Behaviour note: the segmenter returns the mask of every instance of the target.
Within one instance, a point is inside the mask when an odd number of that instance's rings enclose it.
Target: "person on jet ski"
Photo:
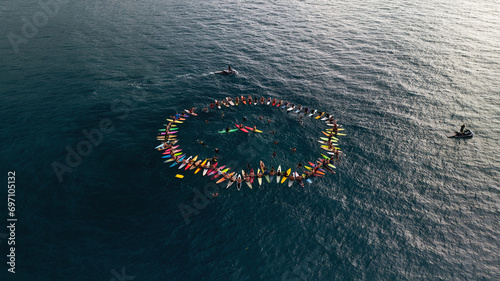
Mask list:
[[[463,124],[460,129],[460,134],[464,134],[465,124]]]

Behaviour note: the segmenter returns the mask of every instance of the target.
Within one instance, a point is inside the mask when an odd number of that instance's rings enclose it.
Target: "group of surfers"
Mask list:
[[[256,97],[252,98],[249,94],[248,97],[241,96],[234,99],[227,97],[223,100],[217,100],[210,104],[210,108],[225,106],[227,107],[231,106],[231,103],[237,105],[241,102],[244,104],[252,104],[256,105],[258,103],[262,104],[266,103],[269,105],[280,107],[286,107],[289,109],[293,108],[298,113],[302,113],[306,114],[311,113],[313,114],[310,116],[319,117],[325,117],[327,121],[333,122],[334,120],[333,116],[326,112],[310,109],[307,107],[303,107],[300,105],[297,106],[293,103],[283,100],[278,100],[275,98],[271,99],[269,96],[266,100],[264,97],[260,97],[260,99]]]
[[[239,183],[246,182],[251,182],[253,177],[262,178],[266,176],[280,176],[287,177],[291,181],[295,180],[302,185],[302,181],[314,176],[323,176],[324,172],[320,169],[323,169],[332,173],[336,173],[327,165],[334,161],[338,156],[334,157],[333,155],[327,159],[320,159],[315,162],[317,163],[309,163],[312,165],[311,170],[303,170],[300,174],[283,172],[275,170],[274,165],[269,171],[261,161],[260,167],[263,172],[254,173],[253,169],[250,169],[248,164],[247,167],[251,171],[244,174],[242,179],[237,178],[236,175],[228,173],[229,168],[225,169],[225,166],[218,167],[218,157],[214,156],[210,161],[204,161],[200,160],[196,161],[192,159],[186,159],[181,155],[176,155],[178,154],[174,147],[175,142],[165,142],[163,146],[158,148],[158,150],[167,150],[173,160],[177,163],[187,165],[186,169],[192,170],[197,168],[204,169],[208,169],[207,175],[212,175],[217,174],[214,179],[221,176],[230,181]],[[302,167],[302,163],[299,163],[298,168]]]
[[[328,136],[327,146],[336,153],[329,158],[319,159],[315,164],[311,163],[311,170],[305,170],[300,173],[291,172],[291,173],[276,171],[274,167],[269,170],[261,163],[262,172],[254,173],[253,169],[248,169],[251,171],[244,174],[242,179],[237,178],[236,175],[228,173],[229,168],[224,169],[225,166],[217,167],[218,163],[218,157],[214,156],[210,161],[196,161],[192,159],[186,159],[176,150],[174,146],[178,141],[176,138],[167,134],[162,145],[158,146],[157,150],[165,150],[176,163],[181,163],[188,166],[191,170],[197,168],[204,169],[208,169],[207,175],[211,175],[218,174],[214,178],[221,176],[230,181],[239,183],[252,181],[255,177],[260,178],[268,176],[280,176],[287,177],[291,181],[297,180],[303,187],[303,181],[308,179],[313,176],[323,176],[325,170],[330,172],[335,173],[328,165],[339,157],[339,150],[334,147],[338,129],[337,123],[329,113],[313,110],[309,110],[307,107],[303,108],[299,105],[297,109],[305,114],[312,112],[318,116],[325,116],[328,124],[332,124],[332,128]],[[267,103],[273,105],[295,108],[295,105],[286,101],[268,98]],[[238,105],[240,101],[246,104],[245,102],[257,104],[260,99],[256,98],[253,99],[249,94],[248,99],[243,96],[235,98],[234,103]],[[166,127],[167,133],[171,129],[176,120],[184,120],[187,115],[181,114],[177,114],[174,116],[170,116],[173,120],[168,123]],[[222,105],[229,106],[229,102],[233,100],[229,97],[222,101],[216,101],[210,105],[211,108]],[[195,107],[184,111],[196,117]],[[264,104],[266,101],[262,96],[259,103]],[[303,168],[300,162],[296,168]],[[256,125],[250,130],[255,131]],[[228,127],[225,132],[229,132],[230,128]],[[243,123],[239,125],[243,129]]]

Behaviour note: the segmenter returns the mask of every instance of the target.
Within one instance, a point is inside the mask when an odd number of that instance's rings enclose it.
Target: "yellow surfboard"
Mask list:
[[[286,173],[287,175],[288,176],[283,176],[282,181],[281,179],[281,184],[283,184],[286,180],[290,174],[291,172],[291,168],[289,168]]]
[[[195,175],[197,173],[202,169],[201,166],[205,165],[205,163],[206,163],[208,159],[205,159],[200,166],[200,167],[198,167],[194,173]]]

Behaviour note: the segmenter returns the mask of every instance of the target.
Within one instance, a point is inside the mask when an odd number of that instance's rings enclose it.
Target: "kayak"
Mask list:
[[[177,174],[175,177],[178,178],[184,178],[184,175]]]
[[[475,135],[474,134],[471,130],[468,129],[463,132],[465,133],[456,132],[454,132],[447,134],[448,139],[449,138],[471,138]]]
[[[237,74],[238,72],[235,70],[224,70],[222,71],[218,71],[214,72],[214,74],[218,74],[229,75]]]

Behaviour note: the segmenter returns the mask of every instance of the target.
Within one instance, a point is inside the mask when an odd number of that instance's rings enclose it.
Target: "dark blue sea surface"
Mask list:
[[[16,274],[8,273],[7,188],[0,192],[1,280],[445,280],[500,280],[500,223],[500,2],[495,0],[367,1],[177,1],[115,1],[21,1],[5,0],[0,5],[0,92],[3,101],[0,106],[1,170],[7,182],[7,171],[16,171]],[[256,170],[261,159],[269,167],[295,168],[298,162],[306,163],[320,156],[319,140],[324,123],[305,116],[301,125],[298,115],[264,105],[244,105],[201,113],[212,101],[240,95],[281,99],[331,113],[346,130],[339,144],[344,154],[336,164],[336,174],[314,179],[311,185],[264,184],[259,188],[215,186],[209,178],[164,165],[155,135],[170,116],[194,105],[199,115],[179,124],[178,142],[186,154],[212,158],[216,147],[220,148],[221,162],[239,173],[249,164]],[[246,116],[246,125],[257,125],[263,134],[216,133]],[[463,122],[476,134],[471,140],[448,139],[445,134],[458,130]],[[214,75],[214,71],[225,69],[229,64],[240,73],[233,76]],[[220,193],[217,197],[205,199],[205,191]],[[194,212],[183,216],[180,209]]]

